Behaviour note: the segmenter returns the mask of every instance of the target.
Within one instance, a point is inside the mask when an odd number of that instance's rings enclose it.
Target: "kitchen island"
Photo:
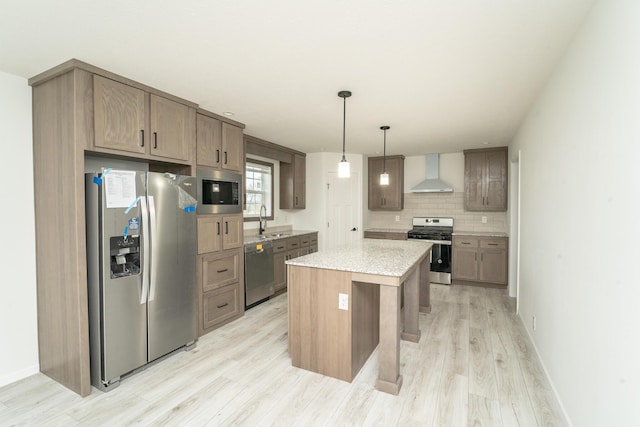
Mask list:
[[[351,382],[379,343],[379,372],[375,387],[382,392],[398,394],[402,384],[400,372],[400,338],[418,343],[420,336],[418,321],[420,294],[420,276],[429,275],[429,256],[432,246],[423,242],[363,239],[353,244],[287,261],[288,271],[289,352],[294,366]]]

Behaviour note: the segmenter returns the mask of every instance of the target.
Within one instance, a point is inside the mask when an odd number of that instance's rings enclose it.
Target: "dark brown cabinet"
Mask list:
[[[369,210],[387,211],[396,211],[404,209],[404,156],[387,156],[386,161],[381,157],[370,157],[368,160],[368,206]],[[382,186],[379,182],[380,175],[383,171],[384,167],[389,175],[389,185]]]
[[[508,147],[499,147],[490,149],[464,150],[465,161],[464,176],[464,205],[466,211],[506,211],[508,198],[507,192],[508,168]]]
[[[493,237],[461,236],[453,235],[452,268],[452,278],[454,282],[473,282],[479,284],[487,284],[499,286],[506,286],[508,281],[508,237]]]
[[[306,206],[306,156],[299,154],[292,155],[292,163],[280,162],[280,209],[304,209]]]

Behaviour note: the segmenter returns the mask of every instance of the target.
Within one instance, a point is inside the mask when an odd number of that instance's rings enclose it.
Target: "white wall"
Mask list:
[[[35,229],[34,222],[31,99],[31,90],[26,79],[0,72],[0,149],[4,156],[3,169],[3,183],[0,187],[0,198],[2,205],[0,212],[0,221],[2,225],[2,243],[0,251],[0,387],[37,372],[38,371],[36,284],[35,255]]]
[[[565,56],[528,116],[511,147],[512,153],[521,150],[521,314],[570,419],[575,426],[640,426],[640,337],[640,280],[638,276],[640,229],[639,211],[640,181],[640,2],[633,0],[608,0],[597,2]],[[532,330],[533,315],[537,317],[537,331]]]

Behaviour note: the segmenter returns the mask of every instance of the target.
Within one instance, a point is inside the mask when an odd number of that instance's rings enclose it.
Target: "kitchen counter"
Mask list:
[[[464,236],[487,237],[509,237],[508,233],[502,232],[490,232],[468,231],[455,231],[451,234],[453,235]]]
[[[428,283],[430,269],[429,256],[433,245],[420,242],[392,240],[363,239],[351,244],[327,251],[314,253],[286,261],[288,278],[289,352],[294,366],[346,381],[351,382],[374,350],[378,346],[378,376],[375,386],[380,391],[397,395],[402,385],[400,370],[400,338],[419,343],[420,337],[418,318],[422,282]],[[404,321],[401,320],[401,292],[404,292]],[[429,288],[427,284],[425,296],[428,304]]]
[[[406,241],[370,239],[362,239],[353,244],[344,246],[328,251],[318,252],[286,261],[288,265],[336,270],[375,275],[401,277],[424,256],[425,252],[431,249],[431,245],[425,246],[424,242],[410,240]]]
[[[366,232],[371,232],[390,233],[409,233],[407,232],[411,230],[411,228],[370,228],[363,231]]]
[[[284,239],[286,238],[299,236],[307,234],[318,233],[314,230],[285,230],[287,231],[273,232],[266,232],[263,239],[256,234],[248,235],[244,234],[244,244],[253,244],[266,241],[271,241],[279,239]]]

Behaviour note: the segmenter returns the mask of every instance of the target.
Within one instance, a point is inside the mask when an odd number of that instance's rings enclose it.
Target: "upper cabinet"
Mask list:
[[[299,154],[293,154],[291,163],[280,162],[280,209],[304,209],[306,205],[306,156]]]
[[[191,163],[195,146],[195,108],[175,101],[98,75],[93,75],[94,147],[99,151],[105,149],[133,153],[150,158],[158,157],[164,160]]]
[[[191,160],[190,156],[191,150],[195,142],[195,110],[179,103],[153,94],[150,94],[150,114],[151,132],[150,151],[152,155],[167,158],[187,161]]]
[[[486,149],[468,150],[464,151],[465,158],[464,181],[465,188],[464,201],[465,210],[472,211],[506,211],[508,199],[507,193],[508,179],[508,147],[503,147]]]
[[[400,155],[396,156],[387,156],[385,161],[383,157],[370,157],[368,160],[368,206],[369,210],[381,210],[398,211],[404,209],[404,156]],[[389,185],[380,185],[380,176],[384,168],[389,175]]]
[[[243,128],[222,121],[208,115],[203,114],[199,111],[196,118],[197,138],[197,164],[200,166],[205,166],[241,172],[244,164],[243,141]]]
[[[149,135],[144,133],[147,126],[147,94],[142,90],[129,86],[95,75],[93,79],[94,95],[94,145],[98,147],[143,154],[147,152],[147,147]]]

